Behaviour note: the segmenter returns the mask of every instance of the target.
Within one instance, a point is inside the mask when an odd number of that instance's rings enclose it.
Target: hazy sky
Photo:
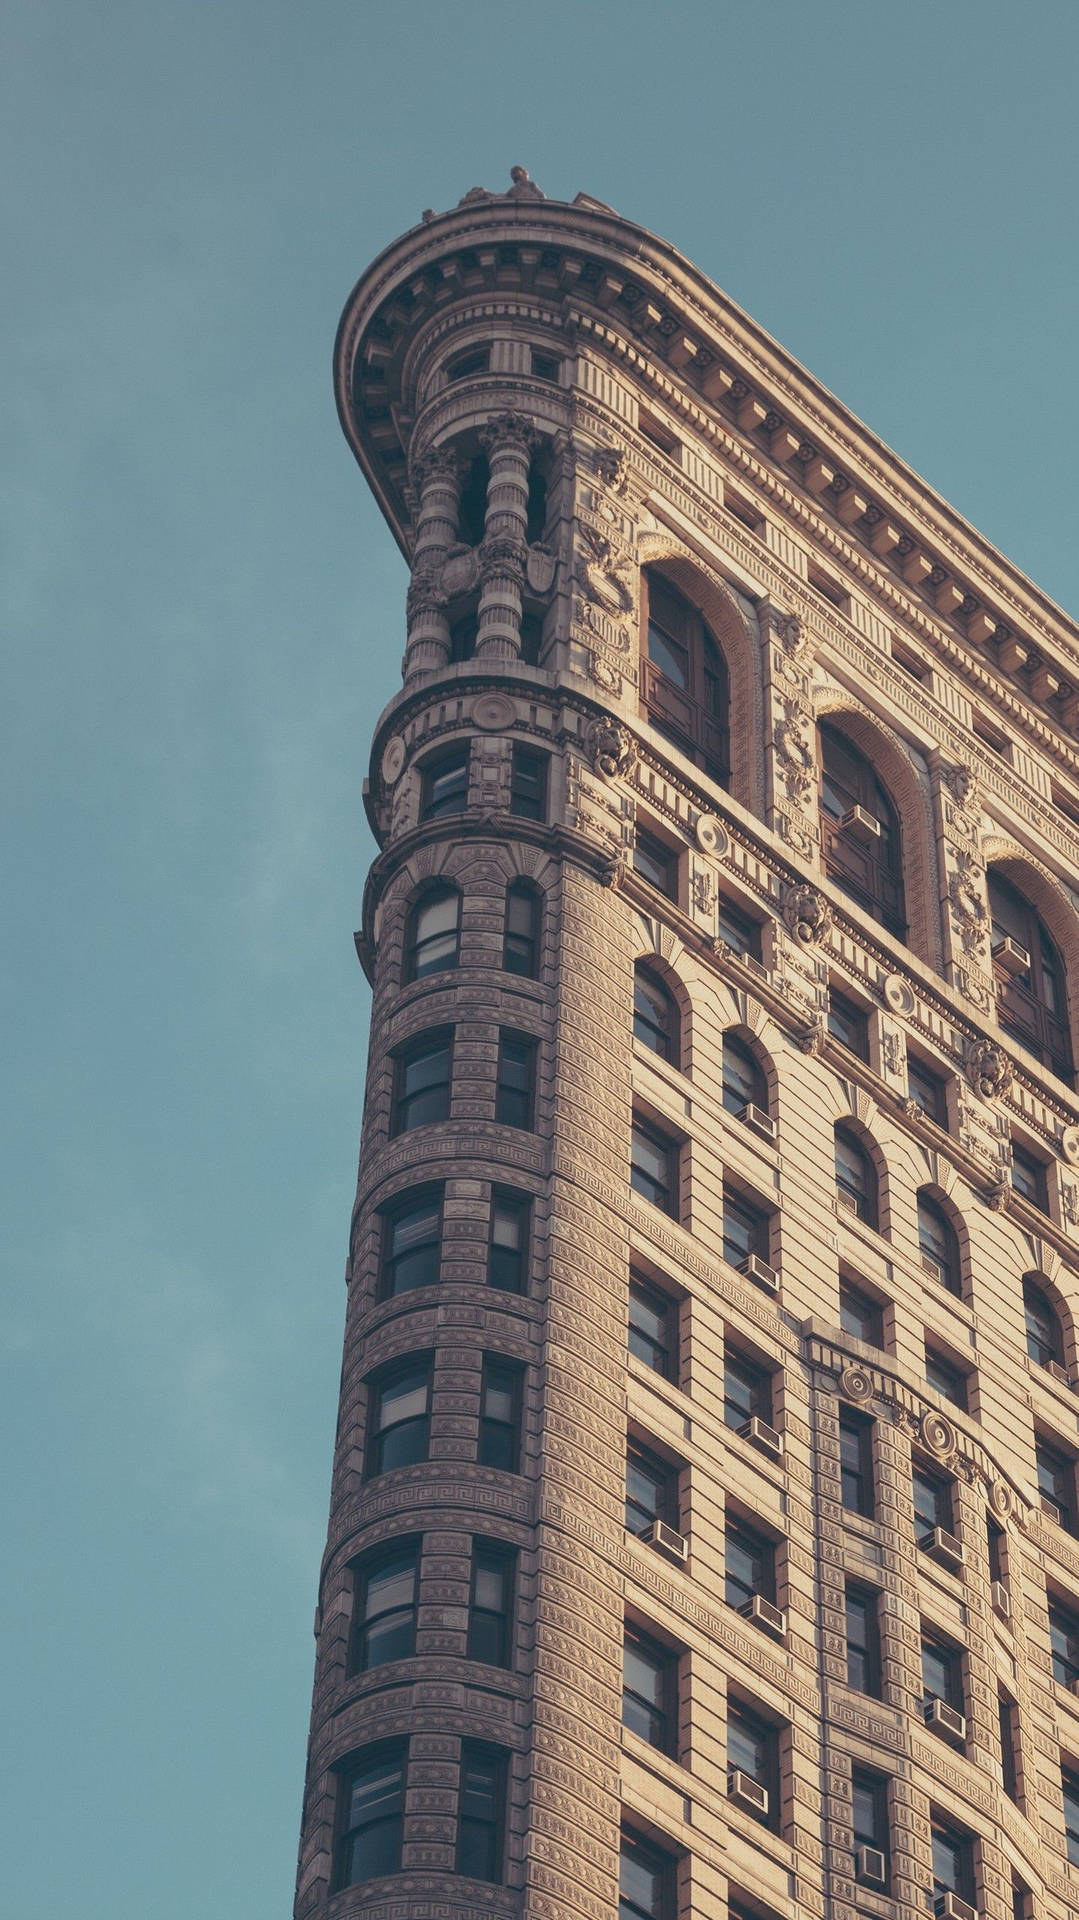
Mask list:
[[[9,0],[0,97],[0,198],[4,207],[2,569],[5,874],[6,1294],[4,1595],[5,1909],[28,1920],[287,1920],[291,1902],[343,1310],[343,1271],[361,1104],[367,996],[351,943],[370,851],[360,793],[373,717],[394,689],[402,646],[404,567],[338,431],[329,382],[334,327],[350,285],[381,246],[476,183],[501,190],[519,161],[558,199],[584,189],[679,245],[1058,601],[1079,607],[1076,519],[1076,93],[1079,17],[1075,2],[715,0],[710,4],[380,5],[270,0]]]

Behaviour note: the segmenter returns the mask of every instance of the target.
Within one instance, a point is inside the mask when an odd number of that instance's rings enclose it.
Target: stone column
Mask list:
[[[490,464],[484,535],[481,551],[481,580],[476,657],[490,664],[519,658],[523,584],[525,575],[529,465],[535,441],[534,431],[525,416],[510,412],[493,418],[479,435]]]
[[[450,448],[434,448],[414,461],[410,477],[418,499],[411,580],[407,598],[407,641],[404,665],[405,683],[421,674],[438,671],[448,665],[450,642],[449,623],[445,612],[446,595],[441,585],[441,570],[450,547],[457,541],[461,476],[458,461]]]

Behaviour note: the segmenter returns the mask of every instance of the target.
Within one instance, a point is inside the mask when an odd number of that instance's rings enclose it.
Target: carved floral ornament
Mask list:
[[[823,895],[809,883],[796,883],[787,888],[783,901],[783,915],[786,926],[800,945],[807,947],[818,943],[826,937],[833,924],[832,910]]]
[[[627,728],[607,715],[591,721],[587,731],[586,743],[594,770],[604,779],[611,780],[628,774],[636,764],[638,756],[637,742]]]
[[[576,569],[577,584],[585,598],[618,618],[630,614],[636,603],[636,570],[628,560],[619,560],[609,538],[582,521],[579,525],[579,550]]]
[[[990,918],[983,891],[985,874],[983,866],[973,854],[961,850],[956,857],[956,865],[948,884],[948,897],[954,924],[964,951],[974,956],[983,950]]]
[[[479,431],[479,440],[489,458],[512,446],[526,456],[530,456],[536,444],[537,436],[533,422],[525,415],[512,409],[492,417]]]
[[[1013,1080],[1013,1068],[1008,1056],[987,1037],[973,1042],[967,1052],[965,1070],[971,1086],[981,1099],[988,1101],[999,1099],[1008,1092]]]
[[[783,767],[788,793],[792,801],[799,807],[808,806],[814,794],[816,783],[816,770],[814,736],[814,718],[811,710],[803,700],[789,697],[783,704],[783,715],[775,724],[773,737],[777,755]]]

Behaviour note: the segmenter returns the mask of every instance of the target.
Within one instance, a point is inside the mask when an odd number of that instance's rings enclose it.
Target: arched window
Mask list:
[[[650,721],[720,785],[728,784],[730,768],[729,735],[729,677],[722,651],[700,611],[654,567],[642,574],[642,625],[643,637],[641,672],[642,707]]]
[[[1069,1030],[1066,979],[1062,958],[1039,914],[1016,886],[997,869],[989,870],[988,893],[992,924],[992,949],[999,1023],[1050,1069],[1070,1081],[1073,1070]]]
[[[405,948],[405,981],[418,980],[434,972],[456,967],[458,963],[459,944],[460,896],[456,888],[446,886],[426,891],[413,908],[408,921]]]
[[[537,978],[539,969],[539,945],[541,918],[541,899],[537,890],[528,880],[516,880],[507,887],[502,969],[526,978]]]
[[[878,1182],[876,1170],[869,1154],[850,1130],[838,1124],[835,1129],[835,1178],[840,1205],[857,1216],[864,1223],[876,1229],[879,1221]]]
[[[906,933],[900,825],[893,803],[870,762],[836,726],[820,724],[821,777],[820,814],[823,856],[828,874],[844,892],[901,939]]]
[[[728,1031],[723,1034],[722,1068],[722,1103],[725,1111],[740,1116],[748,1106],[767,1114],[769,1109],[768,1084],[763,1068],[749,1045],[734,1032]]]
[[[1039,1285],[1037,1276],[1028,1276],[1023,1282],[1023,1293],[1027,1351],[1030,1358],[1038,1365],[1062,1375],[1066,1374],[1064,1339],[1060,1318],[1043,1288]]]
[[[676,1067],[680,1065],[680,1023],[677,1005],[671,993],[647,966],[637,962],[634,975],[634,1037],[656,1054]]]
[[[954,1296],[962,1297],[962,1277],[959,1244],[956,1232],[943,1208],[925,1188],[918,1193],[917,1208],[918,1235],[923,1267]]]

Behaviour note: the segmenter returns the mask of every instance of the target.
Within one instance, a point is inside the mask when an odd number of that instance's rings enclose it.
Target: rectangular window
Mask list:
[[[839,1437],[842,1505],[846,1510],[872,1519],[875,1512],[874,1480],[872,1454],[872,1422],[843,1407],[839,1415]]]
[[[939,1527],[954,1533],[953,1496],[953,1484],[950,1479],[940,1476],[921,1466],[915,1466],[912,1474],[916,1537],[920,1545],[924,1545],[926,1540]]]
[[[1004,1531],[987,1514],[987,1552],[991,1582],[1003,1585],[1007,1585],[1007,1577],[1004,1542],[1005,1538]]]
[[[932,1636],[923,1636],[921,1644],[921,1658],[924,1707],[937,1699],[960,1714],[964,1711],[964,1699],[961,1656],[957,1648]]]
[[[472,1542],[472,1574],[468,1630],[468,1658],[501,1668],[512,1666],[512,1625],[516,1550],[501,1542],[478,1537]]]
[[[403,1201],[396,1202],[384,1213],[380,1292],[383,1298],[393,1297],[421,1287],[437,1284],[440,1275],[441,1229],[443,1189],[439,1186],[415,1192]]]
[[[428,1455],[430,1397],[432,1365],[430,1356],[421,1356],[396,1365],[380,1375],[370,1384],[366,1477],[370,1478],[392,1469],[426,1460]]]
[[[532,1130],[534,1125],[535,1070],[537,1045],[535,1039],[502,1029],[500,1036],[496,1091],[495,1118],[497,1122],[524,1130]]]
[[[755,1811],[755,1816],[774,1831],[779,1831],[778,1733],[776,1729],[738,1702],[728,1699],[727,1764],[729,1771],[737,1771],[746,1776],[764,1790],[767,1806]]]
[[[829,989],[827,1023],[829,1034],[841,1045],[859,1058],[868,1063],[869,1059],[869,1030],[867,1013],[836,989]]]
[[[526,1290],[528,1253],[530,1233],[530,1200],[528,1196],[506,1190],[496,1189],[492,1192],[488,1257],[488,1284],[498,1290],[521,1294]]]
[[[518,1473],[519,1469],[522,1368],[517,1364],[486,1354],[483,1361],[478,1459],[480,1464],[510,1473]]]
[[[632,1440],[627,1446],[627,1471],[625,1523],[627,1531],[635,1535],[641,1535],[657,1520],[677,1529],[679,1523],[678,1472],[668,1462]]]
[[[1075,1464],[1073,1459],[1036,1435],[1036,1460],[1037,1478],[1043,1509],[1071,1534],[1076,1533],[1075,1494]]]
[[[1053,1677],[1058,1684],[1073,1691],[1079,1691],[1079,1614],[1074,1613],[1055,1603],[1049,1603],[1049,1620]]]
[[[338,1833],[335,1890],[400,1871],[407,1741],[394,1741],[367,1749],[340,1772]]]
[[[929,1068],[917,1056],[907,1053],[908,1096],[919,1108],[925,1116],[943,1128],[948,1125],[946,1088],[946,1082]]]
[[[527,883],[515,883],[507,889],[502,968],[521,977],[537,979],[539,967],[539,938],[541,903],[539,894]]]
[[[1001,1748],[1003,1780],[1006,1793],[1013,1802],[1019,1805],[1019,1789],[1018,1746],[1019,1726],[1017,1705],[1001,1688],[998,1692],[998,1720]]]
[[[773,1413],[772,1377],[768,1370],[753,1363],[735,1349],[728,1340],[724,1349],[724,1389],[723,1416],[725,1425],[740,1432],[752,1418],[756,1417],[774,1426]]]
[[[677,1380],[677,1304],[659,1289],[638,1275],[631,1275],[629,1290],[628,1351],[664,1378],[670,1380]]]
[[[629,1830],[623,1830],[620,1843],[618,1920],[674,1920],[675,1877],[676,1865],[673,1856]]]
[[[1062,1771],[1062,1791],[1065,1821],[1067,1859],[1073,1864],[1079,1865],[1079,1774],[1064,1767]]]
[[[964,1412],[968,1410],[968,1398],[967,1377],[961,1369],[927,1344],[925,1351],[925,1370],[927,1383],[955,1406]]]
[[[512,757],[510,800],[510,813],[516,817],[545,822],[547,815],[547,786],[548,758],[546,754],[514,745]]]
[[[395,1055],[395,1077],[392,1134],[397,1135],[422,1125],[434,1124],[447,1120],[450,1115],[453,1029],[445,1028],[420,1035]]]
[[[736,1521],[728,1520],[725,1539],[725,1597],[727,1605],[737,1609],[747,1605],[755,1594],[774,1604],[776,1596],[775,1547],[771,1540]]]
[[[855,1766],[852,1770],[852,1821],[856,1878],[885,1890],[889,1877],[889,1830],[886,1781],[880,1777]],[[867,1859],[864,1849],[882,1857],[883,1875],[865,1871],[868,1866],[876,1867],[879,1863]]]
[[[975,1904],[973,1841],[969,1835],[956,1828],[935,1813],[931,1818],[931,1831],[933,1892],[937,1898],[950,1891],[970,1905]]]
[[[850,1281],[841,1278],[839,1292],[840,1324],[843,1331],[861,1342],[879,1348],[884,1345],[883,1312],[880,1302]]]
[[[1048,1212],[1047,1177],[1045,1164],[1036,1158],[1013,1144],[1012,1154],[1011,1183],[1014,1190],[1043,1212]]]
[[[850,1687],[873,1697],[881,1697],[881,1668],[879,1622],[879,1597],[877,1593],[847,1582],[845,1598],[847,1658],[847,1682]]]
[[[467,349],[448,360],[446,364],[446,375],[448,382],[453,383],[488,370],[490,357],[490,347],[486,346]]]
[[[720,940],[738,956],[762,964],[762,933],[760,923],[734,906],[726,896],[720,895],[718,922],[718,933]]]
[[[388,1662],[413,1656],[415,1649],[417,1589],[420,1541],[408,1539],[367,1558],[352,1569],[354,1602],[349,1667],[350,1672],[366,1671]]]
[[[770,1215],[762,1209],[756,1207],[730,1188],[724,1186],[722,1245],[723,1258],[733,1266],[738,1267],[753,1254],[767,1262],[770,1247]]]
[[[456,1863],[457,1874],[497,1885],[502,1879],[502,1841],[505,1794],[506,1756],[504,1752],[473,1741],[463,1740],[461,1746],[460,1787]]]
[[[672,901],[677,902],[678,858],[674,851],[639,826],[635,835],[633,854],[633,868],[646,882]]]
[[[470,745],[465,741],[426,763],[422,770],[421,805],[421,820],[427,821],[462,812],[467,808],[469,775]]]
[[[555,384],[559,382],[561,362],[558,357],[533,348],[531,352],[531,371],[533,376]]]
[[[676,1754],[677,1690],[677,1660],[670,1650],[628,1622],[624,1632],[622,1723],[650,1745],[667,1754]]]
[[[670,1138],[646,1121],[635,1117],[632,1129],[631,1147],[630,1184],[632,1189],[665,1213],[677,1218],[678,1208],[678,1148]]]

